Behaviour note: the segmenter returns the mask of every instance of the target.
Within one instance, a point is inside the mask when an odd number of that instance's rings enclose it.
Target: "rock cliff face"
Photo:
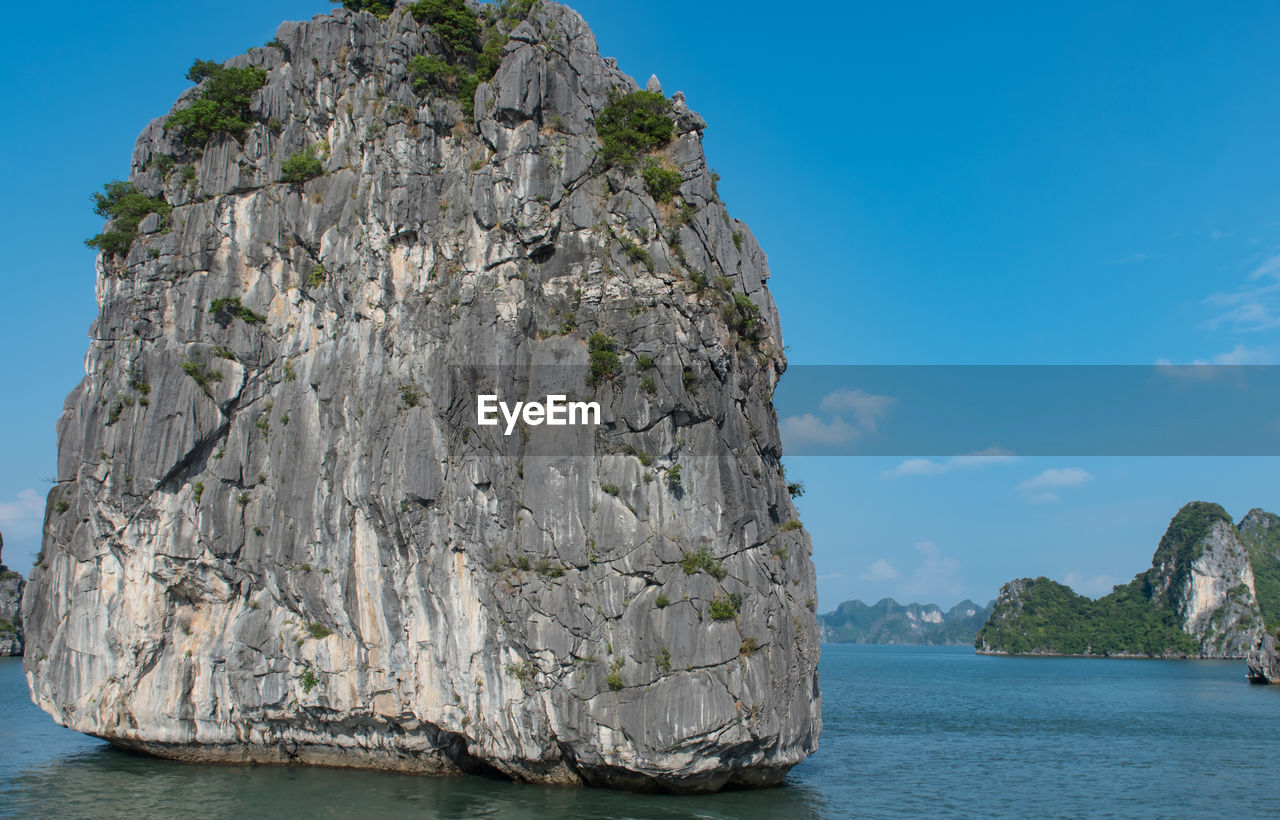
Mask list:
[[[977,651],[988,653],[1227,658],[1244,658],[1255,647],[1265,630],[1245,531],[1248,518],[1237,528],[1225,511],[1217,505],[1192,501],[1173,518],[1154,555],[1151,568],[1111,594],[1094,601],[1046,578],[1016,580],[1002,587],[994,611],[976,638]]]
[[[140,134],[130,180],[141,195],[164,198],[120,252],[99,256],[96,318],[85,379],[66,401],[43,555],[24,604],[29,646],[25,664],[34,700],[63,725],[142,751],[186,760],[296,762],[428,772],[495,771],[525,781],[691,791],[775,783],[816,747],[820,724],[814,567],[782,475],[772,391],[785,366],[765,256],[746,226],[726,213],[702,153],[703,122],[677,93],[664,110],[674,136],[634,162],[604,162],[596,119],[637,84],[599,56],[591,31],[569,8],[543,1],[480,18],[481,38],[498,43],[496,72],[469,97],[443,65],[460,61],[444,32],[399,7],[385,19],[346,10],[279,27],[276,44],[229,61],[265,71],[242,134],[216,133],[201,144],[157,118]],[[511,436],[476,424],[475,392],[524,395],[539,386],[543,366],[570,373],[569,393],[602,403],[604,423],[562,447],[539,426]],[[319,164],[312,172],[285,160],[308,149]],[[673,193],[642,172],[675,171]],[[195,89],[178,99],[175,112],[197,103]]]
[[[1264,628],[1256,596],[1253,572],[1248,553],[1233,522],[1220,507],[1196,502],[1186,506],[1172,522],[1158,549],[1145,581],[1151,597],[1157,604],[1178,613],[1183,631],[1198,641],[1200,656],[1208,658],[1244,658]],[[1201,521],[1206,522],[1207,533],[1196,526]]]
[[[24,640],[20,608],[25,582],[19,573],[7,568],[0,559],[0,656],[22,656],[24,648]],[[3,540],[0,536],[0,557],[2,557]]]
[[[1249,512],[1239,525],[1240,536],[1248,551],[1254,574],[1258,602],[1268,629],[1273,633],[1280,632],[1280,516],[1255,508]],[[1266,634],[1258,637],[1247,657],[1250,681],[1260,683],[1280,683],[1280,656],[1277,652],[1275,634]]]

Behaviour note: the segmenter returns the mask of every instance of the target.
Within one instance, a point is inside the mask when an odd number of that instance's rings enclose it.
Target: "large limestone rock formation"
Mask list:
[[[673,97],[674,138],[650,159],[678,172],[678,194],[664,203],[648,192],[640,164],[605,167],[594,121],[614,96],[638,87],[598,53],[591,31],[571,9],[544,1],[486,29],[507,42],[496,75],[475,91],[473,117],[447,89],[415,91],[411,59],[446,52],[434,29],[399,8],[385,20],[344,10],[278,28],[279,46],[257,49],[228,63],[267,71],[242,139],[223,133],[194,148],[160,117],[143,130],[133,154],[131,180],[143,194],[163,196],[173,211],[144,218],[126,255],[102,255],[87,375],[65,403],[44,553],[24,605],[29,644],[25,667],[35,701],[62,724],[134,749],[187,760],[301,762],[443,773],[484,769],[535,782],[688,790],[775,783],[815,748],[820,725],[812,552],[783,481],[772,391],[785,366],[765,256],[747,226],[728,215],[702,153],[702,119]],[[570,374],[570,393],[602,403],[604,424],[562,446],[541,427],[508,437],[475,423],[475,390],[534,393],[544,365]],[[279,183],[283,160],[312,145],[325,173],[302,184]]]
[[[1264,629],[1255,589],[1254,575],[1248,552],[1232,520],[1219,505],[1194,502],[1185,506],[1173,520],[1153,559],[1153,567],[1147,574],[1148,595],[1159,605],[1178,613],[1183,631],[1197,641],[1201,658],[1244,658]],[[1207,521],[1207,532],[1196,526]]]

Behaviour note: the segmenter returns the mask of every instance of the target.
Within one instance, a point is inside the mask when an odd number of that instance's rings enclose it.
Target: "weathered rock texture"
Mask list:
[[[25,583],[20,573],[9,569],[0,559],[0,656],[19,656],[23,654],[24,640],[21,616],[21,602]],[[0,557],[2,557],[3,540],[0,536]]]
[[[994,611],[974,641],[978,652],[996,654],[1052,654],[1172,657],[1245,658],[1266,632],[1249,551],[1244,539],[1249,518],[1238,529],[1220,505],[1192,501],[1173,518],[1154,555],[1151,568],[1109,595],[1093,601],[1047,578],[1014,580],[1001,589]]]
[[[637,86],[598,53],[587,25],[568,8],[543,1],[513,31],[497,76],[477,89],[473,119],[449,96],[419,97],[405,72],[408,59],[441,49],[435,36],[401,9],[385,20],[345,10],[278,28],[280,43],[231,60],[267,69],[267,85],[252,97],[257,122],[242,141],[218,135],[196,157],[157,118],[139,137],[131,180],[174,204],[168,231],[151,218],[125,260],[101,258],[87,376],[65,403],[44,553],[27,597],[27,674],[35,701],[64,725],[145,752],[192,760],[299,762],[431,772],[494,770],[523,781],[679,790],[774,784],[815,748],[820,726],[813,564],[782,476],[772,390],[785,365],[764,252],[719,200],[701,148],[702,120],[674,97],[677,137],[660,155],[682,178],[675,202],[656,203],[636,170],[602,169],[593,121],[614,94]],[[605,422],[578,456],[538,447],[541,428],[509,437],[475,426],[475,387],[489,371],[459,377],[457,365],[575,365],[577,391],[603,403]],[[598,329],[616,339],[620,363],[615,378],[588,387],[586,335]],[[326,174],[300,186],[276,183],[285,156],[318,143]],[[760,309],[760,333],[751,341],[735,334],[725,320],[728,294],[743,294]],[[236,298],[251,314],[209,312],[217,298]],[[523,369],[494,391],[521,388]]]
[[[1248,550],[1254,573],[1258,602],[1270,634],[1260,635],[1247,656],[1249,680],[1259,683],[1280,683],[1280,655],[1277,651],[1275,634],[1280,634],[1280,516],[1255,508],[1247,514],[1238,527],[1242,541]]]

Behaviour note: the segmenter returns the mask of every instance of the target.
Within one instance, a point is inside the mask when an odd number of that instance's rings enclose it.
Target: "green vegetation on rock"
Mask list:
[[[282,164],[281,171],[281,181],[287,183],[300,184],[323,175],[324,171],[320,159],[316,156],[314,148],[308,148],[290,155]]]
[[[1017,654],[1113,655],[1189,655],[1198,652],[1198,643],[1182,630],[1177,613],[1171,609],[1156,607],[1142,592],[1142,582],[1138,579],[1095,601],[1078,594],[1064,585],[1042,577],[1015,582],[1020,588],[1014,599],[1001,598],[988,621],[977,634],[974,645],[984,650]]]
[[[667,145],[674,136],[674,124],[670,116],[671,104],[661,93],[641,90],[629,93],[615,99],[606,106],[596,118],[596,130],[602,145],[602,158],[606,165],[632,165],[643,155]]]
[[[534,3],[529,1],[504,3],[495,9],[490,7],[479,19],[467,6],[464,0],[420,0],[407,6],[409,12],[417,22],[428,26],[439,39],[445,53],[443,57],[425,54],[414,56],[406,65],[413,87],[419,94],[444,93],[456,97],[467,117],[473,116],[475,93],[480,84],[493,78],[500,66],[511,30],[527,17]]]
[[[464,0],[419,0],[408,6],[409,12],[417,22],[428,24],[450,54],[457,56],[477,53],[476,45],[480,32],[480,27],[476,17],[468,8]]]
[[[201,147],[216,133],[225,132],[240,140],[252,125],[250,107],[252,93],[266,84],[266,70],[256,66],[249,66],[229,68],[209,60],[196,60],[186,75],[187,79],[201,84],[197,97],[191,104],[169,116],[165,123],[165,129],[179,129],[184,144],[190,147]]]
[[[85,241],[87,246],[96,248],[109,255],[122,256],[126,254],[137,236],[139,224],[148,214],[155,213],[160,216],[162,227],[166,222],[173,207],[161,197],[149,197],[137,190],[131,182],[114,180],[105,184],[102,192],[92,194],[95,213],[111,221],[107,230]]]
[[[681,561],[681,567],[686,575],[693,575],[700,571],[705,572],[718,580],[725,578],[726,572],[721,562],[715,560],[709,548],[704,546],[695,551],[686,552]]]
[[[386,19],[393,10],[394,0],[329,0],[333,3],[341,3],[345,9],[353,11],[367,11],[373,14],[380,20]]]
[[[1254,509],[1248,513],[1239,528],[1241,539],[1248,552],[1254,575],[1257,601],[1268,629],[1274,632],[1280,628],[1280,516]]]
[[[651,159],[645,166],[641,173],[646,189],[655,200],[663,203],[668,202],[678,193],[683,180],[682,176],[679,171],[665,167]]]
[[[1229,526],[1235,525],[1232,518],[1219,504],[1197,501],[1186,504],[1172,519],[1153,556],[1152,567],[1142,579],[1147,597],[1160,597],[1163,605],[1174,606],[1172,596],[1182,589],[1193,562],[1201,556],[1202,543],[1215,522],[1223,522]],[[1161,590],[1163,567],[1173,568],[1173,573],[1165,587]]]
[[[234,317],[249,324],[263,324],[267,318],[242,305],[239,297],[223,297],[211,302],[208,312],[222,319]]]
[[[594,331],[588,339],[590,369],[589,382],[592,386],[613,378],[620,365],[620,359],[616,351],[616,343],[614,339],[601,331]]]

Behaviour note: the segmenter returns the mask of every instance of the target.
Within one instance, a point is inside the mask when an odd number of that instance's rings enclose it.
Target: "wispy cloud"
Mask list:
[[[1152,258],[1149,254],[1142,252],[1138,252],[1112,260],[1111,264],[1120,265],[1129,264],[1133,264],[1146,261]]]
[[[1059,490],[1081,485],[1093,479],[1093,475],[1080,468],[1067,468],[1063,469],[1047,469],[1037,475],[1018,484],[1016,489],[1026,503],[1032,504],[1058,503],[1061,499]]]
[[[959,470],[970,470],[1016,462],[1018,457],[1008,451],[994,447],[967,455],[955,456],[941,460],[918,458],[907,459],[895,467],[882,473],[882,479],[892,479],[917,476],[939,475]]]
[[[933,542],[921,542],[916,544],[916,549],[924,558],[924,563],[914,571],[910,580],[905,586],[903,591],[907,596],[924,598],[932,600],[961,594],[963,586],[960,575],[960,561],[945,555]]]
[[[900,575],[897,569],[883,559],[878,559],[870,566],[866,572],[860,574],[859,578],[864,581],[879,582],[896,578]]]
[[[788,448],[801,447],[808,444],[820,444],[833,445],[849,443],[860,435],[861,431],[838,417],[828,422],[809,412],[799,416],[785,417],[780,424],[780,434]]]
[[[1235,368],[1240,366],[1263,365],[1276,365],[1277,359],[1272,347],[1248,347],[1241,344],[1230,350],[1207,359],[1196,359],[1188,363],[1178,364],[1167,358],[1157,359],[1155,363],[1157,373],[1168,378],[1189,382],[1209,382],[1217,380],[1235,380],[1243,374]]]
[[[875,432],[891,406],[897,403],[897,398],[872,394],[854,389],[842,389],[825,395],[818,405],[822,411],[833,416],[829,421],[811,413],[783,418],[780,423],[780,433],[788,448],[798,448],[807,445],[839,445],[846,444],[865,434]],[[845,420],[845,414],[854,419],[852,424]]]
[[[0,502],[0,531],[14,535],[31,535],[39,532],[42,525],[45,501],[43,496],[34,489],[26,489],[19,492],[13,500]]]
[[[1270,330],[1280,327],[1280,252],[1259,263],[1249,275],[1245,284],[1233,291],[1215,293],[1205,299],[1205,304],[1217,311],[1216,315],[1205,322],[1204,327],[1211,330],[1226,329],[1238,332],[1253,332]]]
[[[1245,365],[1274,364],[1276,356],[1268,347],[1250,347],[1240,344],[1231,350],[1216,355],[1208,359],[1196,359],[1186,364],[1180,365],[1167,358],[1161,358],[1156,361],[1157,367],[1178,369],[1190,366],[1201,367],[1211,365],[1222,365],[1226,366]]]
[[[836,414],[851,413],[859,426],[869,431],[875,431],[879,423],[890,407],[897,403],[897,398],[866,393],[860,390],[846,390],[833,391],[820,401],[820,409],[828,413]]]
[[[1067,573],[1064,580],[1065,584],[1077,592],[1092,597],[1097,597],[1110,593],[1118,580],[1112,576],[1103,574],[1087,577],[1081,573],[1072,571]]]

